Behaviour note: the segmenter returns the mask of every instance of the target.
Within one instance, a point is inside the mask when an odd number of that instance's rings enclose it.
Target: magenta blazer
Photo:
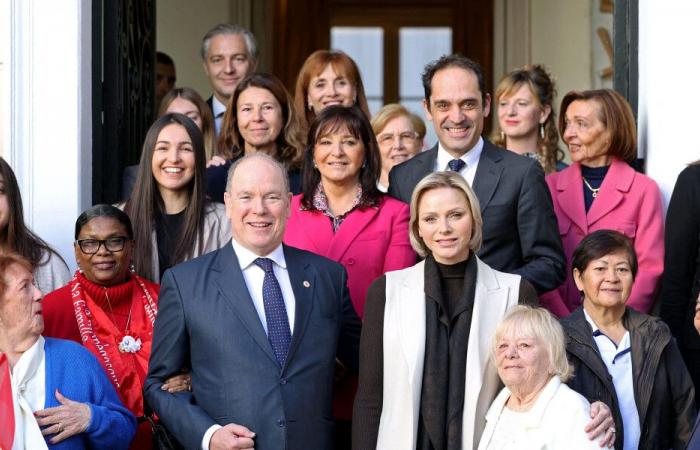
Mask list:
[[[586,214],[584,205],[583,186],[580,165],[576,163],[561,171],[548,175],[546,179],[552,198],[567,262],[568,277],[564,284],[557,289],[544,294],[541,298],[542,305],[560,317],[567,315],[581,304],[581,296],[573,280],[571,261],[574,249],[588,233],[602,229],[612,229],[623,233],[632,240],[639,262],[639,269],[627,305],[643,313],[648,313],[652,307],[663,270],[664,250],[664,221],[661,194],[657,185],[651,178],[637,172],[626,163],[614,158],[601,186],[599,194]]]
[[[348,285],[352,302],[360,318],[363,314],[366,292],[373,281],[388,271],[403,269],[416,263],[416,255],[410,244],[408,234],[409,208],[407,204],[385,195],[377,207],[353,210],[345,219],[335,235],[332,228],[331,219],[320,212],[301,209],[301,194],[292,197],[291,215],[286,227],[284,242],[288,245],[314,252],[340,263],[346,268],[348,275]]]

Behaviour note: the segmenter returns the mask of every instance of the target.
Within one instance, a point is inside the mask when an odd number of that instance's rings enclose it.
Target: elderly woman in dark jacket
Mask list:
[[[696,416],[693,385],[677,346],[668,328],[661,320],[639,313],[624,305],[630,294],[638,266],[635,251],[630,241],[621,233],[600,229],[584,238],[574,252],[572,264],[574,279],[583,296],[583,305],[562,321],[567,337],[567,352],[574,369],[574,376],[568,385],[591,401],[600,400],[612,408],[617,428],[615,449],[686,449]]]

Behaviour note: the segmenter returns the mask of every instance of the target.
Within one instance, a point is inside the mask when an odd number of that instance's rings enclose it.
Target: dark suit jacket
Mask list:
[[[484,139],[484,145],[472,187],[479,201],[483,220],[483,244],[478,256],[494,269],[520,275],[531,283],[539,293],[556,288],[564,281],[566,264],[550,194],[544,180],[544,173],[540,165],[534,160],[495,146]],[[393,168],[390,173],[388,194],[400,200],[409,203],[414,187],[422,178],[433,171],[437,157],[438,145]]]
[[[357,368],[360,324],[351,304],[346,284],[346,275],[342,266],[327,259],[286,245],[284,251],[296,304],[295,323],[290,350],[284,367],[279,366],[249,294],[232,245],[227,245],[219,250],[176,266],[165,272],[161,289],[148,376],[144,388],[146,399],[167,427],[186,448],[200,448],[204,432],[214,424],[238,423],[256,432],[255,448],[259,450],[333,449],[332,387],[336,356],[352,370]],[[183,367],[191,367],[192,391],[170,394],[160,389],[163,382]]]
[[[214,117],[213,104],[213,95],[206,100],[206,102],[210,109],[212,114],[212,117]]]
[[[671,197],[666,218],[665,237],[665,245],[666,249],[661,294],[661,316],[667,323],[672,332],[679,342],[681,349],[700,349],[700,338],[693,324],[696,303],[700,290],[700,163],[686,167],[679,175]]]

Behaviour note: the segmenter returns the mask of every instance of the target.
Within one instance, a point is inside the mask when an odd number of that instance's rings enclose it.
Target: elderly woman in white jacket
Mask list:
[[[586,398],[564,385],[573,372],[566,358],[564,334],[561,325],[544,309],[519,305],[511,308],[496,329],[493,339],[493,355],[499,376],[505,385],[492,404],[486,416],[486,426],[479,445],[478,450],[506,450],[547,449],[592,450],[600,448],[597,442],[590,440],[583,429],[590,420],[590,405]]]

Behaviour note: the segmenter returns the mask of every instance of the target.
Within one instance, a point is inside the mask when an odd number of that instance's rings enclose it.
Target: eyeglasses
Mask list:
[[[389,145],[393,142],[396,137],[398,137],[399,141],[403,143],[413,143],[418,137],[417,133],[412,131],[406,131],[399,134],[391,134],[387,133],[378,135],[377,138],[378,143],[382,146]]]
[[[118,252],[123,250],[125,243],[129,238],[122,236],[112,237],[104,240],[90,239],[85,239],[74,241],[80,248],[83,253],[88,254],[96,254],[99,250],[100,246],[104,245],[105,249],[110,252]]]

